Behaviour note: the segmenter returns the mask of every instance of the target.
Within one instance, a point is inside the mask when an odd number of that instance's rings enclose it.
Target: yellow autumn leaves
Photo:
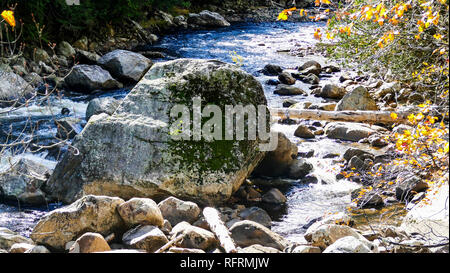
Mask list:
[[[1,14],[1,16],[5,22],[6,21],[10,26],[15,27],[16,25],[16,24],[14,16],[14,12],[10,10],[4,10]]]

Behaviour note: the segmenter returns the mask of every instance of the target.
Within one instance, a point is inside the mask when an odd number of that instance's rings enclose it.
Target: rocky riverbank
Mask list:
[[[397,252],[448,252],[448,244],[439,244],[425,235],[424,227],[434,225],[440,236],[448,237],[448,209],[434,218],[420,218],[448,205],[448,190],[439,189],[423,181],[423,177],[392,171],[400,180],[377,196],[361,199],[359,188],[352,196],[356,204],[354,211],[312,219],[305,227],[304,238],[293,243],[272,231],[272,219],[262,206],[277,207],[288,202],[282,188],[292,180],[303,183],[322,184],[330,183],[312,170],[316,167],[308,160],[314,156],[342,166],[335,178],[341,184],[350,179],[364,187],[370,181],[347,173],[376,172],[382,163],[391,160],[392,147],[385,137],[405,129],[405,125],[392,126],[357,123],[281,119],[277,125],[294,127],[293,137],[279,132],[277,150],[265,153],[255,148],[261,141],[229,142],[174,143],[168,138],[169,108],[176,103],[192,104],[192,98],[199,94],[207,102],[219,105],[236,104],[268,105],[261,84],[251,75],[234,66],[214,60],[181,59],[155,63],[148,58],[156,53],[113,50],[97,56],[90,55],[92,61],[67,68],[72,74],[58,82],[59,86],[89,92],[137,84],[125,99],[103,98],[92,100],[87,107],[86,120],[59,120],[58,135],[62,138],[75,138],[70,149],[56,167],[23,159],[4,174],[0,171],[2,195],[26,203],[42,204],[51,201],[63,201],[69,205],[49,213],[41,218],[28,239],[4,228],[0,232],[0,249],[17,253],[73,252],[171,252],[180,253],[225,252],[222,237],[205,218],[205,206],[215,206],[220,216],[220,224],[226,227],[237,252],[288,253]],[[276,95],[288,98],[283,103],[284,108],[340,112],[345,111],[402,109],[402,102],[414,104],[417,91],[393,81],[385,82],[372,75],[345,71],[339,64],[324,63],[313,56],[311,61],[299,62],[296,67],[267,66],[258,73],[268,76]],[[323,143],[329,139],[345,144],[362,145],[338,153],[299,149],[299,143]],[[375,228],[363,222],[369,216],[376,218],[388,210],[394,214],[392,225],[383,223]],[[89,54],[62,42],[57,51],[83,56]],[[287,51],[300,56],[318,54],[313,47]],[[433,195],[426,188],[438,193],[433,207],[427,206],[424,197]],[[310,96],[321,99],[320,103],[301,100]],[[404,217],[404,205],[409,206],[410,212]],[[448,189],[448,175],[442,182]],[[337,82],[328,81],[337,77]]]

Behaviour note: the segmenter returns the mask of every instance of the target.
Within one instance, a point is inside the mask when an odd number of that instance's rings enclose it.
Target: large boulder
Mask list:
[[[268,152],[262,162],[258,166],[252,174],[257,175],[272,177],[276,177],[286,175],[288,172],[290,167],[294,162],[294,160],[297,156],[298,150],[297,146],[288,139],[283,133],[279,132],[278,135],[278,141],[277,148],[273,151]]]
[[[33,90],[32,85],[28,83],[20,76],[11,71],[10,69],[0,65],[0,107],[10,106],[15,104],[16,102],[20,104],[25,102],[27,98],[30,98],[33,94]]]
[[[151,60],[142,55],[138,53],[133,52],[124,50],[115,50],[108,53],[103,56],[98,60],[98,64],[111,73],[115,78],[133,82],[138,82],[144,75],[153,64]]]
[[[70,73],[65,79],[65,83],[68,87],[80,92],[89,93],[95,90],[102,89],[110,89],[121,88],[122,84],[115,80],[110,74],[110,73],[99,66],[95,65],[75,65]]]
[[[113,115],[90,121],[79,136],[74,141],[73,145],[78,149],[79,153],[66,153],[63,159],[58,164],[48,183],[49,190],[57,198],[65,202],[72,202],[84,194],[104,194],[129,199],[133,197],[162,198],[172,195],[182,199],[196,201],[207,204],[222,203],[229,199],[264,156],[265,152],[258,149],[262,143],[259,137],[255,140],[239,140],[193,141],[189,134],[176,134],[181,119],[177,120],[169,114],[175,105],[186,105],[184,109],[188,112],[195,97],[202,97],[202,104],[213,104],[223,109],[227,105],[258,106],[267,104],[261,84],[252,76],[236,66],[213,60],[179,59],[155,64],[122,102]],[[248,128],[248,123],[244,121],[244,128]]]
[[[225,27],[230,26],[230,23],[225,20],[220,14],[206,10],[204,10],[198,14],[193,13],[189,14],[187,21],[188,24],[195,25],[202,27],[210,28],[219,27]]]
[[[47,177],[52,171],[50,167],[33,160],[26,158],[22,158],[18,159],[12,159],[12,165],[8,168],[4,170],[0,170],[0,194],[3,198],[17,202],[17,200],[25,204],[34,205],[41,205],[46,203],[45,195],[41,189],[47,180]]]
[[[110,235],[111,233],[123,231],[125,227],[122,219],[117,211],[117,207],[124,203],[124,200],[116,197],[98,196],[88,195],[70,205],[53,211],[44,216],[35,226],[31,235],[31,239],[35,242],[39,244],[45,245],[58,250],[64,250],[66,243],[74,240],[86,232],[94,232],[102,234],[104,236]]]
[[[363,86],[358,86],[344,96],[339,102],[336,106],[335,111],[356,110],[366,110],[364,111],[371,110],[375,111],[379,109],[374,99],[370,95],[367,89]]]

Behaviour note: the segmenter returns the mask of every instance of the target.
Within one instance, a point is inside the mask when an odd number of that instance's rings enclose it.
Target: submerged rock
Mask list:
[[[91,120],[72,144],[79,150],[79,154],[67,153],[58,164],[48,183],[49,191],[53,193],[54,197],[67,203],[72,202],[84,194],[103,194],[121,197],[127,199],[134,197],[161,198],[171,195],[204,203],[221,203],[226,201],[262,159],[265,153],[256,148],[263,142],[259,139],[238,141],[234,140],[193,141],[191,135],[174,133],[179,124],[170,115],[172,108],[180,104],[191,106],[195,97],[200,96],[205,100],[202,104],[214,104],[223,108],[227,105],[267,105],[261,84],[253,77],[236,66],[213,60],[179,59],[155,64],[124,100],[112,116]]]

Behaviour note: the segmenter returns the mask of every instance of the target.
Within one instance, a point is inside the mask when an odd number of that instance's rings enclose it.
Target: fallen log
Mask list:
[[[322,120],[331,121],[353,122],[357,122],[375,124],[389,124],[400,123],[405,124],[409,123],[408,118],[407,118],[412,112],[395,112],[398,117],[394,120],[390,115],[394,112],[385,111],[330,111],[302,109],[278,108],[270,108],[270,112],[272,116],[283,118],[300,119]]]
[[[220,244],[226,253],[236,253],[237,251],[236,247],[230,235],[229,231],[220,218],[219,213],[217,210],[211,207],[206,207],[203,211],[204,217],[211,230],[216,236],[219,240]]]

